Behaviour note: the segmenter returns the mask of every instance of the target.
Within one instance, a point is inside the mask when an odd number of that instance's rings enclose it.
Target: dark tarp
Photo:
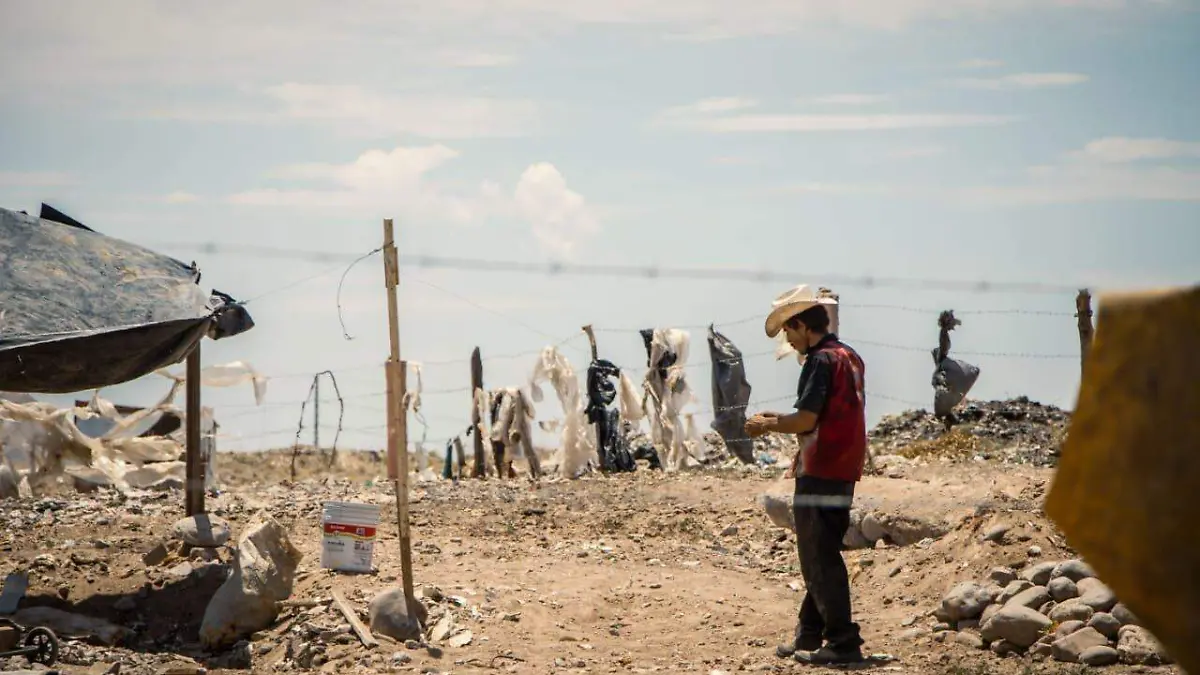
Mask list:
[[[45,393],[65,393],[93,389],[129,381],[183,360],[204,336],[218,339],[244,332],[255,325],[246,310],[218,290],[207,297],[199,286],[200,275],[196,267],[94,231],[45,204],[39,218],[0,208],[0,390]]]
[[[746,409],[750,399],[751,387],[746,378],[745,366],[742,354],[734,344],[710,325],[708,331],[708,340],[712,370],[712,395],[714,418],[711,427],[720,434],[731,453],[744,463],[754,464],[753,441],[745,434]]]

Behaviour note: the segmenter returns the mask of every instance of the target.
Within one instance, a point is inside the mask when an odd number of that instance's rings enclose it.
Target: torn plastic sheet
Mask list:
[[[157,464],[177,462],[183,457],[186,438],[185,413],[173,403],[186,380],[163,369],[157,373],[173,381],[170,388],[155,404],[126,414],[96,391],[86,405],[62,409],[23,395],[19,404],[10,399],[0,404],[0,433],[5,459],[22,467],[36,478],[42,479],[64,473],[83,479],[96,473],[82,470],[89,466],[104,476],[105,482],[121,489],[150,487],[147,481],[167,467],[144,471],[140,470]],[[258,403],[265,392],[265,380],[250,366],[242,361],[213,367],[202,373],[202,384],[209,386],[236,386],[248,381],[253,383]],[[211,407],[201,407],[201,455],[205,458],[207,488],[216,486],[215,460],[217,427]],[[176,430],[165,436],[144,436],[168,413],[181,421]],[[18,434],[25,442],[17,443]]]
[[[635,471],[636,464],[621,430],[619,408],[608,408],[618,396],[618,386],[612,382],[611,378],[621,376],[621,370],[609,360],[595,359],[588,365],[587,378],[587,404],[585,408],[586,419],[593,426],[597,440],[597,451],[600,469],[605,472]]]
[[[714,414],[711,428],[719,433],[730,452],[745,464],[754,464],[753,441],[745,434],[746,409],[750,400],[752,389],[746,378],[745,365],[742,353],[732,342],[710,325],[708,331],[708,340],[712,370],[712,402]]]
[[[593,430],[586,422],[583,402],[580,395],[580,383],[568,360],[554,346],[544,348],[535,366],[530,382],[531,398],[536,404],[545,399],[540,384],[548,381],[554,389],[562,407],[564,418],[559,455],[559,468],[562,475],[571,478],[577,477],[587,469],[590,463],[596,461],[596,441]]]
[[[677,470],[687,466],[687,451],[684,441],[684,430],[680,417],[683,408],[694,400],[686,379],[685,369],[688,358],[690,337],[686,331],[675,329],[646,329],[641,332],[648,354],[648,368],[644,381],[646,412],[650,422],[651,440],[663,458],[662,464],[668,470]]]
[[[206,336],[218,340],[253,328],[249,314],[229,296],[219,292],[205,293],[199,285],[199,269],[133,244],[99,234],[43,204],[41,219],[6,209],[0,210],[0,389],[38,393],[66,393],[93,389],[129,381],[184,359],[199,340]]]

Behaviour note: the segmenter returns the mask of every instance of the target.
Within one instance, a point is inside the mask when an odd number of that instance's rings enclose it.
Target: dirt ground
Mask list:
[[[339,589],[366,620],[366,605],[377,592],[399,583],[400,562],[392,486],[379,478],[383,466],[367,453],[343,453],[332,470],[317,456],[302,457],[298,483],[289,484],[287,453],[221,455],[218,470],[226,490],[207,499],[208,511],[230,522],[235,537],[262,512],[279,520],[304,555],[292,597],[316,606],[285,608],[273,625],[230,653],[206,654],[197,642],[205,604],[222,581],[230,550],[215,565],[171,559],[150,567],[143,560],[182,515],[181,492],[138,493],[123,500],[111,491],[0,502],[0,578],[13,570],[32,570],[24,607],[49,606],[110,620],[132,631],[121,648],[65,639],[58,669],[65,673],[104,673],[120,662],[121,673],[214,672],[399,672],[629,673],[800,672],[810,668],[774,657],[774,646],[789,637],[803,590],[792,534],[771,524],[757,500],[764,491],[782,486],[782,468],[699,469],[670,474],[648,471],[575,480],[429,482],[414,485],[411,496],[414,574],[421,595],[447,634],[431,646],[390,642],[368,650],[350,633],[343,617],[328,605],[331,589]],[[1053,470],[973,461],[934,460],[927,464],[898,462],[863,480],[855,503],[946,524],[947,534],[906,547],[888,546],[845,552],[853,580],[855,610],[870,652],[891,657],[872,667],[887,672],[977,674],[1076,673],[1084,667],[994,654],[933,640],[931,612],[955,582],[985,578],[992,567],[1074,557],[1038,509]],[[320,504],[333,499],[380,503],[384,517],[375,551],[376,573],[356,575],[320,570]],[[1000,522],[1013,527],[1005,544],[982,542],[981,532]],[[1105,672],[1179,673],[1176,668],[1113,666]],[[0,670],[25,667],[23,659],[0,660]]]

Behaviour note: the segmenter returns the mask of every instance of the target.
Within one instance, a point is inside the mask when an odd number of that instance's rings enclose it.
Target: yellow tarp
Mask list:
[[[1046,513],[1061,527],[1069,541],[1186,671],[1200,673],[1200,286],[1191,289],[1101,297],[1094,341],[1087,359],[1077,405],[1056,476],[1046,504]]]

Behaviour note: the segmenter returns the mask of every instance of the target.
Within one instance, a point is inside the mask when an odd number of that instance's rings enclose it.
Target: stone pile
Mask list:
[[[969,451],[984,458],[1016,464],[1030,464],[1038,466],[1055,466],[1070,417],[1069,413],[1055,406],[1036,402],[1023,396],[1003,401],[968,401],[955,410],[956,422],[952,432],[947,432],[943,423],[923,408],[885,417],[868,433],[872,453],[877,456],[910,453],[913,446],[936,450],[938,441],[945,439],[966,438],[976,440]]]
[[[934,616],[940,623],[934,627],[934,639],[940,642],[952,642],[978,649],[988,649],[1000,656],[1028,655],[1032,658],[1095,666],[1105,666],[1120,663],[1151,666],[1171,663],[1170,658],[1152,635],[1138,624],[1138,620],[1116,597],[1085,562],[1077,560],[1033,564],[1019,572],[1003,566],[993,569],[987,581],[958,583],[944,597]]]

